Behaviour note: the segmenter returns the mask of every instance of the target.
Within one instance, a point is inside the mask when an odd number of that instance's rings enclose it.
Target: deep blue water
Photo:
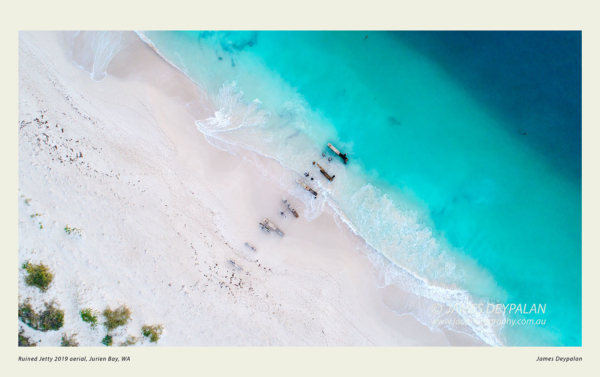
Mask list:
[[[541,152],[559,169],[571,179],[581,180],[582,94],[582,39],[580,31],[533,31],[527,32],[507,31],[469,32],[465,31],[445,32],[390,32],[395,37],[432,59],[465,87],[479,103],[485,104],[492,113],[506,121],[502,124],[512,132],[527,133],[526,142]]]
[[[504,303],[547,305],[545,315],[507,315],[511,318],[546,318],[546,325],[508,326],[501,333],[504,345],[581,345],[581,33],[566,32],[240,32],[148,32],[149,37],[161,52],[217,98],[225,83],[234,80],[246,100],[259,99],[272,116],[263,124],[253,124],[251,147],[293,166],[293,156],[301,152],[286,138],[287,151],[278,147],[285,141],[273,136],[289,128],[309,136],[318,149],[331,141],[349,154],[349,166],[332,165],[332,169],[347,172],[345,189],[336,185],[331,195],[366,240],[390,260],[429,281],[467,290],[474,298],[488,298]],[[371,185],[352,188],[351,180]],[[410,216],[416,212],[417,224]]]

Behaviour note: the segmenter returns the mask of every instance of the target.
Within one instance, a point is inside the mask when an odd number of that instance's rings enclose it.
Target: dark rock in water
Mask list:
[[[281,119],[285,121],[285,123],[281,124],[284,126],[291,122],[295,117],[295,116],[291,111],[287,110],[288,111],[281,112],[278,114]]]
[[[247,47],[253,47],[257,42],[258,32],[254,31],[249,31],[245,32],[222,32],[218,35],[221,45],[224,50],[229,52],[240,51]]]
[[[295,132],[291,135],[286,138],[286,139],[290,139],[296,137],[300,135],[300,131],[297,131]]]
[[[400,126],[401,124],[401,122],[397,119],[394,117],[389,117],[388,120],[391,126]]]
[[[218,32],[207,31],[198,33],[198,39],[216,39],[223,49],[225,51],[231,53],[242,50],[247,47],[251,47],[257,44],[258,32],[256,31],[220,31]]]
[[[430,214],[431,212],[431,216],[434,221],[440,216],[443,215],[446,209],[446,206],[441,206],[443,207],[432,208]],[[452,201],[452,203],[456,203],[458,200],[455,196]]]
[[[223,58],[219,56],[218,59],[220,62]]]
[[[209,37],[215,35],[215,32],[213,31],[203,31],[198,34],[198,40],[204,39]]]
[[[232,67],[235,67],[235,64],[233,58],[231,58],[231,63]]]
[[[486,205],[494,201],[497,196],[497,189],[493,181],[489,180],[483,180],[483,181],[472,183],[467,187],[465,187],[456,193],[452,200],[452,204],[471,205]]]

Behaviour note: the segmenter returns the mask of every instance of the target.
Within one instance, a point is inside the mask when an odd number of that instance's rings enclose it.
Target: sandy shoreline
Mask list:
[[[27,335],[44,346],[59,346],[62,332],[76,333],[81,346],[99,346],[105,330],[92,330],[79,318],[78,311],[86,306],[98,310],[125,303],[132,309],[132,322],[115,333],[116,345],[129,334],[139,336],[141,325],[159,323],[166,328],[158,346],[345,346],[483,345],[469,337],[431,331],[410,315],[397,316],[383,304],[370,261],[358,248],[359,238],[339,228],[330,212],[311,222],[277,214],[286,195],[302,214],[302,204],[260,174],[252,162],[262,157],[251,155],[235,156],[212,146],[194,124],[194,115],[210,116],[215,110],[209,99],[180,73],[157,56],[142,40],[134,40],[132,49],[116,57],[104,80],[97,82],[70,61],[58,33],[24,32],[19,35],[19,265],[27,260],[45,262],[56,273],[55,281],[46,294],[24,284],[22,270],[19,274],[20,298],[30,298],[35,307],[54,298],[65,311],[65,327],[57,332],[40,333],[23,326]],[[257,222],[268,216],[286,233],[286,237],[262,233]],[[70,237],[63,230],[66,225],[83,229],[83,237]],[[244,271],[238,271],[226,262],[233,259]],[[247,241],[257,247],[257,254],[244,246]]]

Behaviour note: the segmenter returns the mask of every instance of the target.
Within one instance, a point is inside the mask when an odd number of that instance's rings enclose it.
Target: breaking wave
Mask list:
[[[237,90],[235,80],[224,84],[220,90],[215,102],[215,106],[219,109],[214,113],[214,117],[196,121],[196,125],[201,132],[208,133],[233,131],[245,127],[257,127],[266,124],[270,116],[270,112],[261,107],[261,102],[257,99],[247,102],[244,101],[244,92]]]

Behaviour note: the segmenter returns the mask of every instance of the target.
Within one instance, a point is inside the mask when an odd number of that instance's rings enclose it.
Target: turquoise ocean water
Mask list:
[[[493,336],[485,326],[472,325],[473,331],[489,343],[519,346],[581,346],[581,33],[390,32],[144,32],[159,52],[211,94],[220,111],[213,118],[197,120],[199,129],[227,143],[251,149],[278,160],[287,168],[300,174],[330,141],[350,157],[349,164],[319,160],[337,177],[333,184],[319,183],[327,199],[342,214],[346,222],[379,253],[429,287],[408,284],[415,294],[453,306],[467,295],[475,302],[545,306],[545,313],[507,313],[506,319],[546,319],[544,325],[503,325]]]

